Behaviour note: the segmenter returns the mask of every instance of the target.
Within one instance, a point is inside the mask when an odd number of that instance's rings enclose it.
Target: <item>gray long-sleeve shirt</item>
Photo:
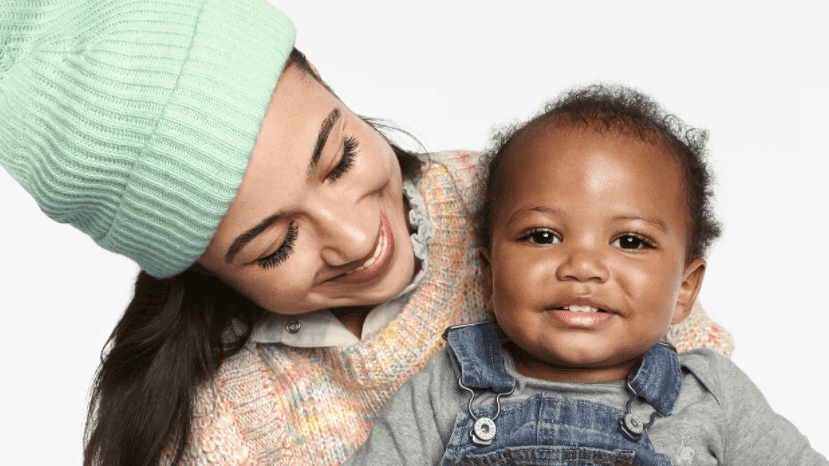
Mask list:
[[[656,419],[648,431],[655,450],[670,456],[674,466],[733,465],[829,465],[829,461],[811,448],[807,439],[786,419],[772,411],[764,397],[751,381],[733,362],[713,351],[702,349],[679,354],[683,377],[682,389],[670,416]],[[368,440],[345,465],[435,465],[442,458],[457,415],[467,404],[470,395],[459,386],[448,352],[444,350],[433,357],[424,369],[403,385],[376,421]],[[530,378],[517,373],[509,352],[503,351],[506,369],[517,380],[514,394],[501,400],[503,404],[522,401],[539,392],[554,392],[574,398],[600,403],[624,410],[630,396],[622,381],[591,384],[552,382]],[[653,409],[645,403],[634,402],[632,411],[643,419],[649,419]],[[474,406],[494,403],[494,395],[488,393],[475,396]]]

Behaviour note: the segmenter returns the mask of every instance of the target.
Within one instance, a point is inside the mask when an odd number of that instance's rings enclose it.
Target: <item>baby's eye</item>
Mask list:
[[[534,231],[522,238],[522,239],[533,243],[540,244],[555,244],[560,242],[560,240],[553,231],[544,229],[539,229]]]
[[[624,234],[613,241],[611,245],[622,249],[635,250],[645,248],[654,248],[653,244],[643,237],[635,234]]]

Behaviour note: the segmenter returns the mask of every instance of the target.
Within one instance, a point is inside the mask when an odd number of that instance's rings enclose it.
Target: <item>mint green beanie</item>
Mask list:
[[[273,91],[293,46],[296,31],[288,18],[264,0],[27,0],[0,4],[0,163],[33,197],[51,219],[77,227],[105,248],[132,258],[148,273],[158,278],[176,275],[194,263],[204,250],[238,189]]]

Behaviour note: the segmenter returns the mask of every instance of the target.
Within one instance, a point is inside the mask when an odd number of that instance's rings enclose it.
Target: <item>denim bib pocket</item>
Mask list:
[[[537,446],[533,447],[509,447],[488,453],[479,455],[470,454],[449,464],[460,466],[627,466],[634,465],[635,452],[628,450],[608,450],[585,447],[557,446]]]

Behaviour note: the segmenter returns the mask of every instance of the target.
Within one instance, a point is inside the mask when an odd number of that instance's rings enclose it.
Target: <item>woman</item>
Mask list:
[[[392,146],[374,127],[341,103],[293,45],[293,27],[287,17],[261,0],[183,1],[81,1],[19,7],[5,24],[0,145],[3,165],[53,219],[72,224],[106,248],[133,258],[142,268],[132,302],[113,333],[96,382],[88,421],[86,464],[229,464],[266,461],[281,464],[338,464],[365,439],[372,417],[399,385],[441,347],[440,334],[446,325],[482,319],[474,244],[466,217],[474,200],[475,157],[468,153],[445,153],[418,158]],[[675,331],[676,344],[709,338],[711,345],[730,352],[729,336],[698,313],[693,326]]]

